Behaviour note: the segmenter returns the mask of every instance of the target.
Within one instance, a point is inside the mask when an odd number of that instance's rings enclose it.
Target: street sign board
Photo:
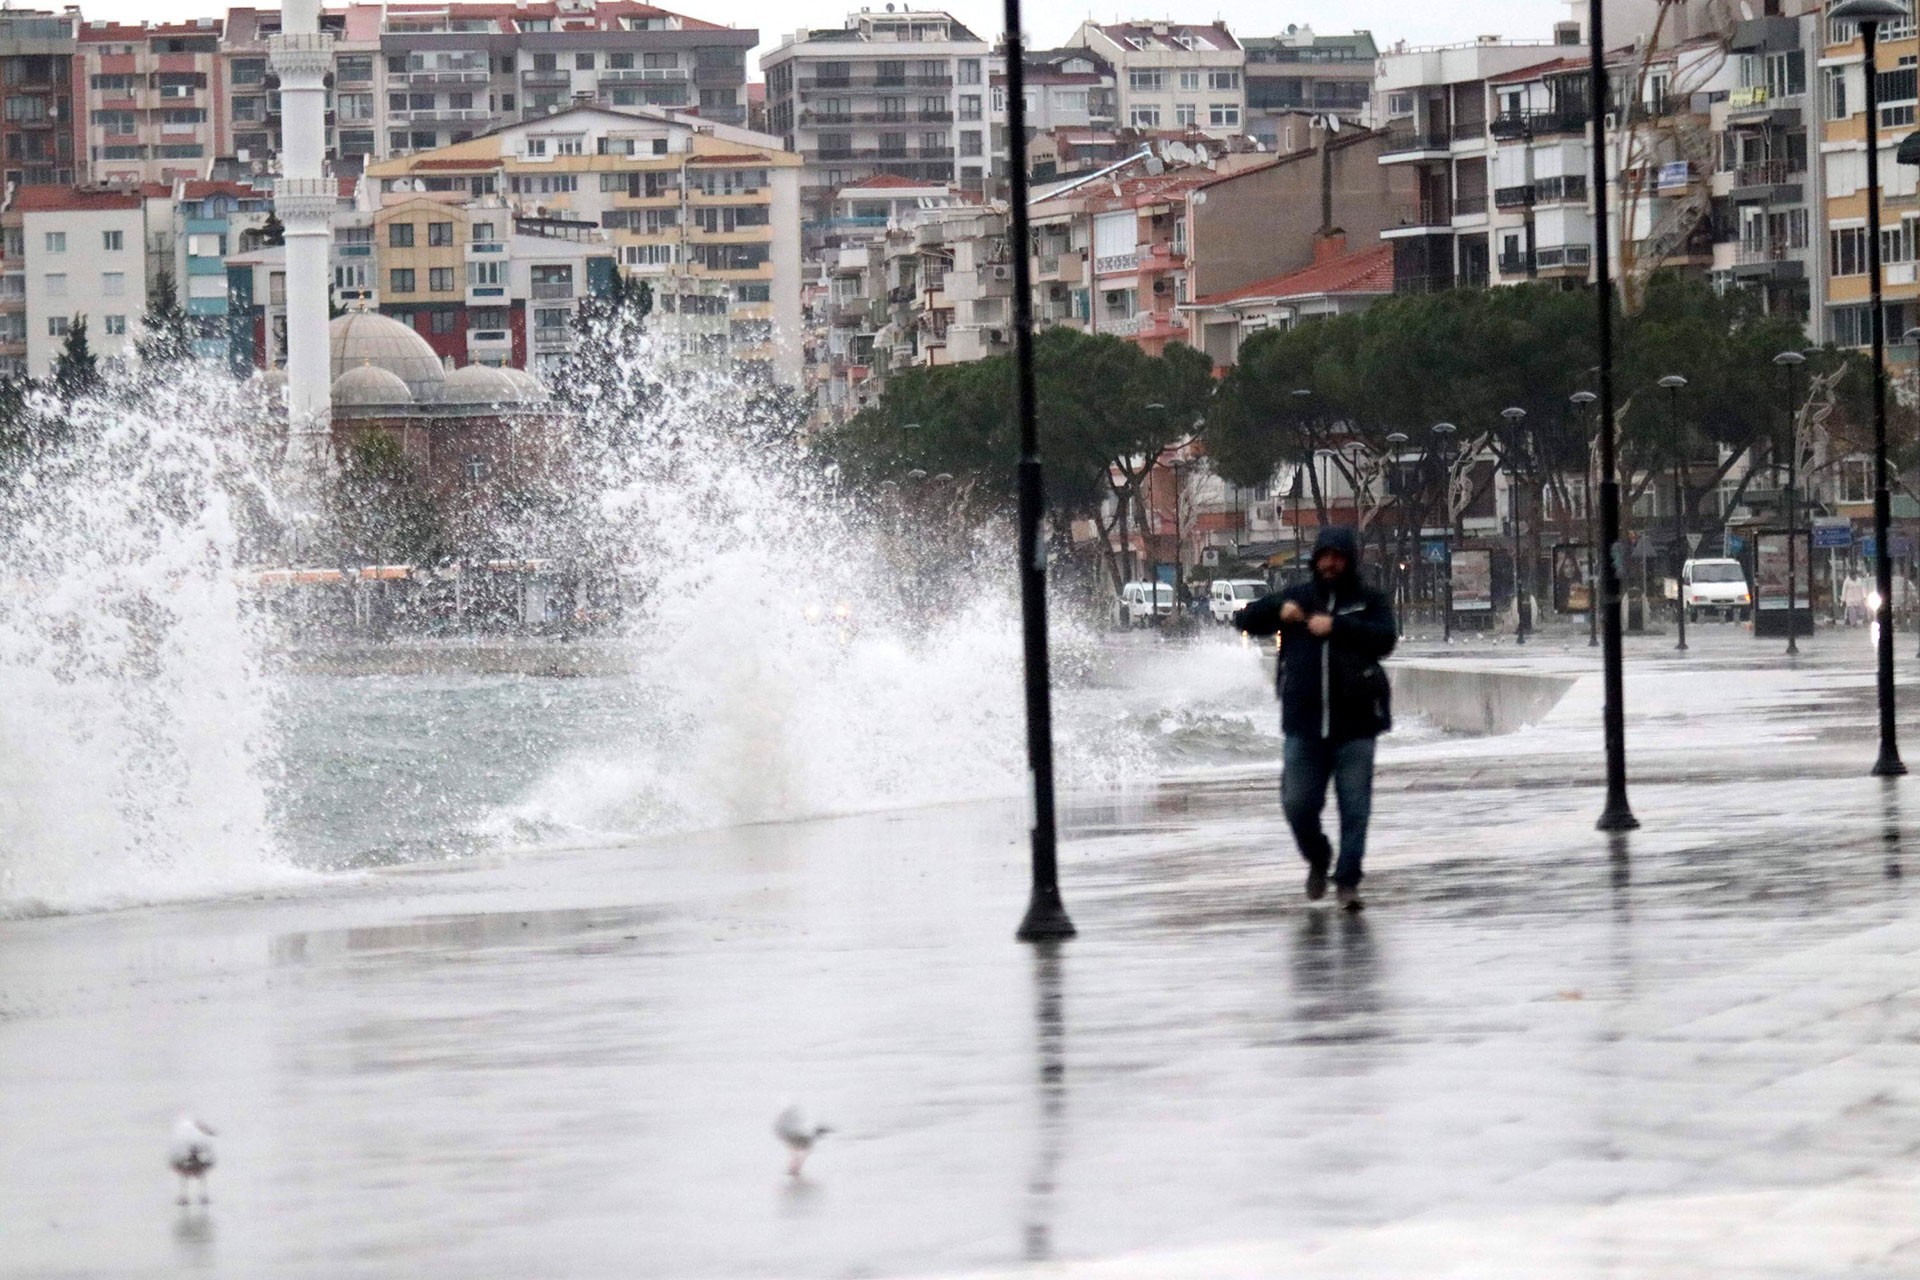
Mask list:
[[[1462,550],[1454,553],[1453,560],[1452,608],[1457,612],[1474,611],[1484,612],[1492,610],[1491,552],[1483,550]]]
[[[1845,517],[1815,517],[1812,522],[1812,545],[1817,549],[1841,550],[1849,548],[1853,542],[1851,521]]]
[[[1426,562],[1434,564],[1444,564],[1447,558],[1446,543],[1439,539],[1429,539],[1422,542],[1421,549],[1422,557]]]
[[[1763,610],[1785,610],[1788,606],[1788,543],[1785,533],[1770,533],[1759,536],[1756,558],[1756,608]],[[1805,550],[1806,533],[1797,531],[1795,538],[1800,541],[1798,571],[1794,578],[1794,606],[1799,609],[1807,608],[1809,586]]]

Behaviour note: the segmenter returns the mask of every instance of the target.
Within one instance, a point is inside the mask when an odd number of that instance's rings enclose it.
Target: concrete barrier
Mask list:
[[[1576,681],[1571,677],[1446,665],[1395,664],[1385,663],[1393,684],[1395,715],[1418,716],[1448,731],[1488,735],[1507,734],[1540,721],[1556,706]]]

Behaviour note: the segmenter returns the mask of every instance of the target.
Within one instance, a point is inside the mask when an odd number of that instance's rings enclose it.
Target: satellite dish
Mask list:
[[[1152,176],[1158,176],[1165,171],[1165,164],[1159,157],[1149,156],[1146,160],[1144,166],[1146,173]]]
[[[1203,144],[1195,147],[1195,154],[1196,158],[1195,163],[1202,166],[1209,164],[1210,160],[1210,156],[1207,149]]]
[[[1751,5],[1747,0],[1740,0],[1739,9],[1742,19],[1750,22],[1754,20],[1754,17]]]
[[[1340,118],[1336,115],[1328,115],[1325,119],[1325,124],[1328,132],[1336,134],[1340,131],[1341,125]]]

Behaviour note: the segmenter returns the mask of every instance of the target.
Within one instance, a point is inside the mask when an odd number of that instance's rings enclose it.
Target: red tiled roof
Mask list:
[[[1293,298],[1345,294],[1392,294],[1394,287],[1393,246],[1384,244],[1294,272],[1271,277],[1234,290],[1195,299],[1193,306],[1214,306],[1252,298]]]
[[[893,188],[930,188],[944,186],[941,182],[932,180],[924,181],[910,179],[894,174],[878,174],[866,179],[847,184],[841,188],[842,191]]]
[[[1573,71],[1585,69],[1589,66],[1587,58],[1562,57],[1521,68],[1490,78],[1490,83],[1513,83],[1531,80],[1559,71]]]
[[[1110,24],[1098,24],[1101,32],[1123,44],[1129,37],[1158,41],[1164,45],[1174,36],[1206,35],[1219,51],[1230,51],[1241,47],[1238,41],[1223,23],[1198,24],[1194,23],[1160,23],[1125,22]],[[1164,36],[1155,31],[1155,25],[1166,31]],[[1178,45],[1166,45],[1176,50]]]
[[[138,191],[70,187],[54,185],[35,185],[20,187],[15,194],[13,208],[20,211],[99,211],[121,209],[139,209],[144,198]]]

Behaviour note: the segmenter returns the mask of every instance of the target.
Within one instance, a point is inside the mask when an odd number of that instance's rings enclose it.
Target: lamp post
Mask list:
[[[1672,374],[1661,378],[1657,385],[1669,392],[1669,432],[1675,447],[1672,475],[1674,486],[1675,518],[1674,577],[1678,639],[1676,650],[1687,651],[1685,593],[1681,584],[1687,550],[1687,528],[1682,470],[1682,443],[1680,437],[1678,407],[1679,392],[1687,386],[1687,380],[1682,375]]]
[[[1522,571],[1523,550],[1521,526],[1519,451],[1521,447],[1521,425],[1527,415],[1526,409],[1515,406],[1502,410],[1501,415],[1508,427],[1507,455],[1509,478],[1510,519],[1513,544],[1513,585],[1516,617],[1515,644],[1525,645],[1529,630],[1529,603],[1526,591],[1526,576]]]
[[[1013,271],[1013,317],[1017,416],[1020,442],[1018,468],[1018,575],[1021,591],[1028,765],[1032,807],[1030,833],[1031,887],[1029,903],[1016,935],[1020,940],[1046,942],[1072,937],[1076,931],[1064,909],[1058,883],[1046,587],[1048,549],[1040,534],[1045,510],[1044,480],[1037,433],[1037,392],[1034,371],[1030,222],[1027,168],[1025,164],[1024,41],[1020,0],[1004,0],[1008,103],[1010,245]]]
[[[1588,541],[1587,562],[1588,611],[1589,621],[1589,647],[1597,647],[1599,643],[1599,611],[1597,564],[1597,537],[1595,531],[1596,500],[1590,483],[1585,490],[1585,509]],[[1570,403],[1578,410],[1585,410],[1599,398],[1594,393],[1582,390],[1574,393],[1569,397]]]
[[[1453,610],[1453,585],[1452,560],[1453,550],[1452,473],[1453,461],[1451,449],[1451,439],[1458,429],[1453,423],[1443,422],[1434,425],[1431,430],[1437,438],[1441,464],[1441,510],[1443,535],[1445,590],[1443,604],[1443,642],[1451,644],[1451,617]]]
[[[1407,613],[1411,603],[1405,567],[1407,530],[1407,515],[1398,455],[1409,444],[1409,437],[1405,433],[1396,431],[1387,434],[1383,439],[1389,449],[1391,492],[1394,502],[1396,527],[1394,577],[1394,597],[1399,635],[1404,639]]]
[[[1866,170],[1874,438],[1874,510],[1876,583],[1879,599],[1877,610],[1877,696],[1879,716],[1879,752],[1871,774],[1883,777],[1898,776],[1907,772],[1897,749],[1893,660],[1890,507],[1886,412],[1886,344],[1881,253],[1881,198],[1879,168],[1877,53],[1879,25],[1908,17],[1909,8],[1898,0],[1841,0],[1828,13],[1831,22],[1855,22],[1860,28],[1864,54]]]
[[[1786,383],[1786,438],[1788,453],[1788,468],[1785,498],[1787,513],[1787,586],[1788,628],[1787,655],[1797,655],[1797,550],[1796,543],[1799,504],[1797,494],[1798,464],[1800,449],[1796,403],[1796,373],[1806,360],[1801,352],[1788,350],[1775,355],[1772,362],[1783,369]],[[1753,606],[1757,625],[1758,601],[1757,592]]]
[[[1601,558],[1603,622],[1603,728],[1605,744],[1607,795],[1597,828],[1610,832],[1627,831],[1639,825],[1630,808],[1626,787],[1623,671],[1618,550],[1620,541],[1619,490],[1616,471],[1613,370],[1614,292],[1610,266],[1612,229],[1608,211],[1611,170],[1606,121],[1610,108],[1604,27],[1604,0],[1588,0],[1589,102],[1592,135],[1590,197],[1593,203],[1595,300],[1598,362],[1598,399],[1602,536],[1606,549]]]

